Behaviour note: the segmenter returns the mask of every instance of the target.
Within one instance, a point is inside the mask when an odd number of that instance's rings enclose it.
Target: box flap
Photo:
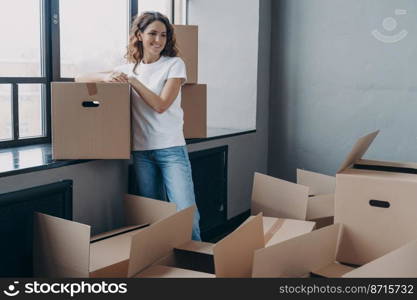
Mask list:
[[[307,213],[307,220],[312,220],[316,219],[329,217],[334,216],[334,194],[329,194],[327,195],[322,195],[311,197],[309,199]]]
[[[396,277],[405,278],[417,278],[417,241],[413,241],[377,259],[354,270],[344,275],[343,277],[358,278],[365,277],[369,278],[386,277],[392,278]]]
[[[330,176],[322,174],[301,169],[297,169],[297,184],[301,184],[310,188],[309,195],[334,194],[335,190],[336,183],[336,179],[334,176]]]
[[[126,194],[124,200],[124,205],[126,220],[126,225],[135,225],[142,224],[146,223],[151,224],[175,213],[176,213],[176,205],[173,203],[153,199],[134,195]]]
[[[280,219],[283,220],[282,224],[279,229],[275,233],[268,241],[265,246],[270,246],[295,237],[311,232],[315,227],[315,222],[289,219]]]
[[[40,213],[35,213],[34,218],[34,257],[33,261],[34,265],[34,275],[37,277],[89,277],[90,236],[91,227],[87,225],[48,215]]]
[[[192,228],[195,206],[191,206],[153,224],[139,231],[132,239],[128,277],[132,277],[133,276],[159,259],[165,256],[176,247],[185,243],[191,239]]]
[[[309,188],[307,187],[259,173],[255,173],[254,178],[252,194],[251,211],[252,214],[256,214],[262,212],[265,216],[296,219],[305,220],[307,212],[307,205]]]
[[[122,234],[129,232],[146,227],[150,224],[143,224],[139,225],[125,226],[117,229],[102,233],[96,235],[90,238],[90,243],[93,243],[102,240],[106,239]]]
[[[312,273],[319,276],[329,278],[339,278],[343,276],[345,274],[353,270],[354,270],[354,268],[337,262],[334,262],[318,270],[313,270]]]
[[[362,157],[368,149],[371,144],[379,132],[379,130],[362,137],[357,140],[357,141],[348,155],[336,173],[340,173],[341,172],[347,168],[352,165],[357,161],[362,158]]]
[[[138,230],[131,231],[92,243],[90,246],[90,272],[94,272],[98,270],[129,259],[131,244],[131,238],[142,229],[136,229]],[[127,268],[124,272],[124,278],[127,274]]]
[[[230,234],[217,243],[213,248],[215,268],[215,273],[217,277],[251,277],[252,269],[253,255],[255,250],[264,247],[264,238],[262,220],[262,214],[260,213],[249,221],[243,224]]]
[[[142,272],[138,274],[135,278],[215,278],[215,275],[207,273],[189,270],[174,267],[159,265],[155,265],[146,269]]]
[[[336,224],[302,235],[262,249],[256,250],[254,255],[253,272],[253,277],[302,277],[307,275],[312,271],[327,265],[335,261],[336,255],[338,238],[342,227],[342,224]]]
[[[201,253],[209,255],[213,255],[213,248],[215,244],[206,242],[198,241],[190,240],[192,241],[186,242],[186,243],[176,247],[175,248],[179,250],[195,252]]]

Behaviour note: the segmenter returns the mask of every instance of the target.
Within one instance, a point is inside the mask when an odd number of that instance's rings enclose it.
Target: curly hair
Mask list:
[[[166,44],[164,48],[161,52],[161,56],[175,57],[179,55],[179,51],[176,46],[176,40],[174,31],[173,27],[170,23],[169,19],[164,15],[158,12],[152,11],[147,11],[136,17],[132,24],[130,33],[129,42],[126,53],[125,57],[129,63],[134,63],[135,65],[133,69],[134,74],[137,67],[143,58],[144,54],[143,48],[142,41],[139,40],[139,32],[143,33],[150,24],[156,21],[160,21],[165,25],[167,32],[167,39]]]

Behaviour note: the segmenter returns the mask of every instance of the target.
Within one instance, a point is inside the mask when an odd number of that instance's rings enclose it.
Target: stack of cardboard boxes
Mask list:
[[[374,132],[359,139],[337,172],[336,179],[335,210],[334,214],[335,224],[320,229],[273,246],[255,251],[253,277],[303,277],[312,274],[323,277],[417,277],[417,168],[417,164],[363,160],[362,157],[378,133]]]
[[[176,36],[177,46],[180,51],[180,55],[185,62],[187,69],[187,83],[182,87],[181,94],[181,103],[184,113],[184,134],[185,138],[202,138],[207,137],[207,84],[198,84],[198,26],[188,25],[174,25],[174,28]]]

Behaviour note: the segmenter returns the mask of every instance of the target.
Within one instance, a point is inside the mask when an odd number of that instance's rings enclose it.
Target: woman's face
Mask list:
[[[166,44],[167,40],[167,31],[166,27],[161,21],[155,21],[149,24],[143,33],[139,33],[141,38],[145,55],[159,56]]]

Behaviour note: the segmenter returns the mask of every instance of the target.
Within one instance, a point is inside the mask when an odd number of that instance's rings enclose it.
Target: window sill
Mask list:
[[[93,160],[52,160],[52,149],[51,144],[38,144],[36,145],[0,149],[0,177],[4,177],[37,171],[50,169],[88,162]],[[187,139],[186,144],[193,144],[205,142],[212,140],[228,138],[240,135],[248,134],[256,132],[256,130],[241,130],[231,129],[209,128],[207,137],[201,138]]]

